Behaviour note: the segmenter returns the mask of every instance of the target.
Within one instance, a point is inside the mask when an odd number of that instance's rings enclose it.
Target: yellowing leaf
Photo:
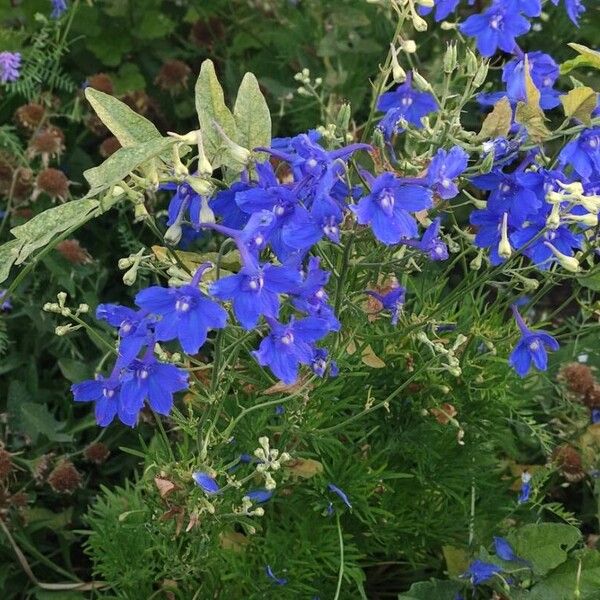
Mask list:
[[[361,354],[361,359],[363,363],[372,368],[380,369],[385,367],[386,363],[382,359],[377,356],[369,344],[366,348],[364,348]]]
[[[200,253],[181,251],[173,251],[184,266],[193,272],[203,263],[210,262],[216,266],[219,261],[221,277],[228,274],[232,271],[237,271],[240,267],[240,258],[238,250],[233,250],[220,256],[217,252],[212,252]],[[164,247],[155,245],[151,248],[153,253],[159,261],[176,265],[177,262],[169,251]],[[214,280],[216,276],[216,268],[206,272],[202,280]]]
[[[526,102],[518,102],[514,120],[525,127],[531,139],[536,142],[542,142],[550,133],[545,124],[546,119],[544,113],[540,107],[540,93],[532,80],[529,63],[527,55],[525,55],[525,63],[524,67],[526,98]]]
[[[242,552],[250,542],[247,536],[235,531],[232,530],[221,532],[219,536],[220,546],[225,550],[230,550],[236,552]]]
[[[579,87],[571,90],[567,95],[560,98],[566,117],[577,119],[586,125],[591,125],[591,114],[596,107],[597,99],[597,95],[595,91],[588,87]]]
[[[600,52],[591,49],[583,45],[575,43],[569,43],[568,45],[581,55],[587,62],[587,66],[589,66],[600,69]]]
[[[479,132],[478,137],[484,140],[499,137],[506,137],[510,130],[512,119],[512,108],[508,97],[502,97],[494,106],[492,112],[487,115],[482,125],[481,131]]]
[[[469,557],[467,553],[464,549],[458,548],[448,545],[442,546],[442,551],[444,556],[449,577],[455,577],[460,575],[465,572],[469,564]]]
[[[309,479],[323,472],[323,465],[318,461],[311,459],[294,459],[296,460],[289,461],[285,464],[285,468],[290,471],[294,475],[303,479]]]

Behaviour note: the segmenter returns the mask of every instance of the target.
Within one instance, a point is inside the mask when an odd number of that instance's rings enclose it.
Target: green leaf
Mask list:
[[[597,100],[597,94],[592,88],[585,87],[578,87],[569,91],[568,94],[561,96],[560,100],[563,106],[564,112],[567,117],[577,119],[586,125],[591,126],[591,115],[596,106]]]
[[[89,365],[78,360],[67,358],[63,358],[58,361],[59,369],[65,378],[73,383],[92,378],[93,372]]]
[[[152,11],[146,11],[142,12],[142,17],[137,23],[133,32],[138,38],[148,40],[162,38],[170,34],[175,28],[175,22],[168,17],[163,12],[158,10]]]
[[[22,240],[14,239],[5,243],[0,246],[0,284],[8,278],[11,268],[17,259],[24,243]]]
[[[86,98],[100,119],[117,138],[123,147],[129,147],[144,143],[154,138],[162,138],[157,128],[148,120],[134,111],[124,103],[112,96],[89,87],[85,91]]]
[[[581,540],[581,533],[577,528],[569,525],[556,523],[539,523],[526,525],[510,533],[508,539],[518,556],[531,563],[534,573],[541,577],[562,563],[567,559],[567,552]]]
[[[90,185],[87,197],[95,196],[107,190],[124,179],[143,164],[160,155],[177,141],[173,138],[161,138],[152,139],[144,143],[129,147],[119,149],[99,166],[85,171],[84,176]]]
[[[600,552],[593,550],[583,550],[551,572],[544,580],[534,586],[528,593],[523,595],[523,600],[571,600],[576,597],[574,591],[579,588],[578,600],[600,600]],[[577,586],[578,579],[577,575],[581,561],[581,572]]]
[[[600,52],[591,49],[583,45],[575,43],[569,43],[568,45],[576,51],[579,55],[579,56],[562,64],[560,68],[561,74],[565,74],[576,68],[583,67],[600,69]]]
[[[203,138],[204,149],[209,160],[215,168],[223,164],[228,165],[226,157],[221,156],[220,148],[223,146],[222,139],[215,125],[216,122],[231,140],[236,141],[240,138],[235,119],[231,112],[227,107],[224,100],[224,93],[216,75],[213,62],[206,59],[202,64],[199,76],[195,88],[195,102]],[[239,170],[239,164],[236,163],[235,167]]]
[[[19,265],[38,248],[46,246],[54,237],[73,227],[85,223],[89,218],[90,213],[100,205],[97,200],[86,198],[65,203],[49,209],[39,214],[24,224],[13,228],[11,232],[22,244],[14,264]]]
[[[549,136],[550,132],[545,124],[546,118],[540,106],[540,99],[541,95],[534,83],[531,74],[527,56],[525,56],[525,66],[524,70],[525,76],[526,102],[518,102],[515,114],[515,121],[526,128],[530,138],[535,142],[540,143]]]
[[[479,139],[485,140],[498,137],[506,137],[510,130],[512,123],[512,108],[510,102],[507,97],[502,97],[494,106],[493,110],[485,118],[478,136]]]
[[[596,272],[590,275],[588,274],[582,277],[580,277],[576,280],[580,283],[579,284],[592,290],[600,293],[600,272]]]
[[[419,582],[412,585],[408,592],[399,595],[397,600],[454,600],[457,593],[463,589],[464,585],[455,581],[439,580],[433,579],[427,582]]]
[[[234,116],[239,134],[238,142],[245,148],[252,150],[257,147],[269,147],[271,140],[271,117],[269,108],[260,88],[256,77],[251,73],[246,73],[239,88],[234,108]],[[263,154],[265,160],[267,155]]]

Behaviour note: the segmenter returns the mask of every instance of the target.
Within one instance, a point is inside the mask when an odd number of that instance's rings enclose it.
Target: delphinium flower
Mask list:
[[[538,17],[541,13],[542,4],[541,0],[495,0],[496,2],[505,4],[512,10],[521,12],[528,17]]]
[[[399,121],[403,120],[418,128],[423,128],[421,119],[427,115],[438,110],[437,102],[431,93],[419,91],[412,87],[412,73],[408,73],[406,81],[393,91],[383,93],[379,98],[377,104],[378,110],[386,113],[380,122],[379,126],[387,138],[391,138],[393,134],[403,132]]]
[[[257,490],[252,490],[248,492],[244,495],[253,502],[258,503],[264,503],[271,499],[273,495],[272,491],[264,489],[259,489]]]
[[[579,25],[579,17],[587,10],[582,0],[564,0],[565,9],[569,17],[574,24],[578,27]],[[551,0],[554,5],[557,6],[560,0]]]
[[[141,348],[147,343],[149,327],[152,323],[152,319],[145,310],[136,311],[130,308],[114,304],[99,304],[96,310],[96,318],[107,322],[114,327],[118,327],[119,341],[119,346],[118,350],[120,359],[123,364],[129,364],[139,353]]]
[[[418,11],[420,15],[427,15],[433,10],[435,10],[434,14],[434,18],[436,22],[442,21],[455,11],[460,1],[461,0],[437,0],[434,6],[429,7],[419,6]]]
[[[329,491],[330,491],[336,494],[348,508],[352,509],[352,505],[346,493],[340,488],[336,485],[332,483],[328,483],[327,487]]]
[[[166,239],[174,245],[178,244],[183,235],[185,239],[190,240],[198,237],[198,230],[203,199],[186,181],[179,184],[169,183],[161,185],[160,189],[176,191],[169,202],[167,224],[169,228],[166,235]],[[182,223],[187,217],[192,226]]]
[[[208,330],[225,328],[227,313],[223,308],[199,290],[199,283],[204,272],[211,267],[210,263],[206,263],[197,269],[190,283],[179,287],[169,288],[154,286],[144,289],[137,294],[135,300],[136,304],[149,313],[160,316],[160,320],[155,324],[155,336],[157,341],[166,341],[178,339],[184,351],[188,354],[196,354],[207,338]]]
[[[506,86],[506,92],[481,93],[478,97],[478,101],[483,104],[488,105],[494,104],[506,96],[512,104],[526,101],[525,66],[525,56],[528,62],[531,77],[534,84],[540,93],[540,105],[542,109],[552,109],[560,104],[560,92],[553,87],[560,75],[559,66],[550,55],[537,51],[524,54],[519,51],[520,56],[513,58],[504,65],[502,79]]]
[[[531,491],[531,482],[532,476],[528,471],[524,471],[521,476],[521,486],[519,495],[518,499],[518,503],[521,504],[528,502],[530,497]]]
[[[559,157],[559,161],[561,165],[571,165],[575,171],[583,178],[588,180],[594,177],[596,178],[600,177],[600,128],[596,127],[585,130],[575,139],[566,144],[561,151]]]
[[[272,580],[275,585],[277,585],[282,586],[287,584],[287,580],[286,578],[278,577],[275,575],[270,565],[266,565],[265,570],[267,577]]]
[[[403,287],[396,283],[389,292],[382,294],[371,290],[367,290],[366,293],[380,302],[382,306],[382,310],[387,310],[390,312],[392,325],[397,325],[399,314],[405,302],[406,288]]]
[[[217,192],[215,196],[210,200],[209,205],[216,215],[221,217],[220,223],[225,226],[237,229],[242,229],[249,219],[249,214],[241,210],[236,202],[236,198],[238,193],[252,189],[251,185],[244,181],[239,181],[234,183],[227,189]],[[261,167],[260,162],[257,166],[257,170]]]
[[[427,183],[434,193],[443,199],[447,200],[455,197],[459,192],[455,179],[463,173],[467,167],[469,155],[461,148],[456,146],[448,151],[444,149],[439,149],[434,156],[428,168],[427,175]]]
[[[529,32],[530,24],[528,20],[520,14],[520,4],[509,1],[496,1],[491,6],[481,13],[472,15],[460,26],[460,31],[465,35],[475,37],[478,50],[484,57],[492,57],[498,49],[511,53],[515,47],[515,38]]]
[[[52,5],[52,9],[51,18],[57,19],[61,17],[63,13],[68,10],[68,6],[66,0],[51,0]]]
[[[4,52],[0,52],[0,83],[4,84],[8,82],[14,82],[20,77],[21,61],[21,54],[17,52],[2,51]]]
[[[192,474],[192,478],[196,484],[198,486],[208,495],[213,495],[219,492],[220,488],[218,484],[213,476],[205,472],[195,472]]]
[[[358,223],[362,225],[370,225],[376,238],[384,244],[395,244],[403,240],[417,237],[418,233],[417,223],[410,213],[430,208],[432,204],[432,191],[422,185],[404,181],[391,173],[384,173],[375,178],[364,171],[363,175],[370,187],[370,193],[359,201],[357,205],[351,207],[357,218]]]
[[[118,362],[108,379],[100,375],[95,379],[83,381],[70,386],[76,402],[94,402],[96,423],[102,427],[108,426],[114,419],[118,415],[120,421],[126,425],[132,427],[136,424],[139,411],[130,411],[121,398],[121,384],[120,374],[121,366]]]
[[[409,240],[403,242],[404,244],[418,249],[426,254],[431,261],[442,261],[447,259],[449,255],[447,245],[439,236],[441,225],[441,220],[438,216],[427,228],[419,241]]]
[[[326,348],[315,348],[314,350],[312,359],[310,365],[311,370],[319,377],[324,377],[326,373],[331,377],[335,377],[339,374],[339,370],[336,361],[328,359],[329,354]]]
[[[469,579],[473,585],[479,585],[488,581],[504,570],[500,566],[492,563],[488,563],[481,560],[474,560],[469,566],[466,572],[461,575],[461,577]]]
[[[159,362],[153,355],[153,344],[149,344],[148,349],[142,359],[135,359],[127,368],[122,378],[121,397],[126,413],[137,413],[143,408],[145,401],[158,414],[166,415],[170,413],[173,403],[173,394],[189,388],[187,372],[171,364]]]
[[[275,319],[267,317],[270,331],[269,335],[262,340],[258,350],[251,352],[261,366],[268,366],[275,375],[286,384],[293,384],[298,379],[298,369],[301,364],[307,365],[311,364],[314,353],[314,343],[327,335],[330,330],[328,322],[323,319],[308,317],[297,320],[293,318],[286,324],[281,323]]]
[[[536,331],[532,331],[527,327],[515,305],[512,309],[514,316],[521,333],[521,338],[512,352],[509,359],[509,363],[514,369],[520,377],[525,377],[529,371],[532,363],[539,370],[544,372],[547,368],[547,352],[546,347],[553,351],[559,350],[559,344],[549,333],[540,330]]]
[[[504,538],[498,536],[494,536],[494,548],[497,556],[503,560],[508,561],[515,561],[520,560],[515,553],[514,550],[508,541]]]
[[[506,211],[501,208],[492,208],[488,206],[484,209],[475,210],[471,212],[469,219],[471,224],[477,227],[474,243],[478,248],[488,248],[490,261],[492,265],[499,265],[511,255],[512,251],[510,244],[509,235],[520,227],[522,222],[516,220]]]
[[[7,289],[0,289],[0,312],[9,312],[12,308],[12,304],[9,298],[5,298],[7,293]]]

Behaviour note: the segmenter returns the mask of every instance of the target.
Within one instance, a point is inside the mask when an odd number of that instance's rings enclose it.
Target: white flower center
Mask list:
[[[294,340],[294,335],[290,332],[288,332],[280,338],[280,340],[283,344],[288,345],[292,344]]]

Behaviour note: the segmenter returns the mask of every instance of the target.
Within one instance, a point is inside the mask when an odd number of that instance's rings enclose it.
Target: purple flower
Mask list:
[[[195,472],[191,475],[194,481],[207,495],[213,495],[219,492],[220,488],[216,481],[214,477],[205,472]]]
[[[456,10],[460,0],[439,0],[435,3],[435,11],[434,18],[436,22],[441,21],[445,19],[452,13]],[[419,14],[424,15],[429,14],[434,8],[433,6],[429,7],[419,6],[418,10]]]
[[[532,331],[528,329],[516,307],[512,307],[514,316],[521,333],[521,337],[510,356],[509,363],[514,369],[520,377],[525,377],[529,371],[532,363],[538,370],[545,371],[547,368],[547,354],[546,347],[553,351],[559,350],[559,344],[551,335],[544,331]]]
[[[169,204],[167,225],[170,227],[169,232],[178,231],[178,236],[171,233],[172,243],[177,244],[182,236],[188,242],[200,236],[197,230],[200,222],[200,213],[203,201],[201,197],[187,182],[179,184],[169,183],[161,185],[160,189],[165,190],[174,190],[175,194],[173,195]],[[182,222],[187,218],[193,225],[191,226]]]
[[[591,423],[594,424],[600,423],[600,409],[596,408],[592,409],[590,417],[591,419]]]
[[[392,289],[392,290],[382,295],[377,292],[369,290],[366,291],[367,294],[377,299],[382,305],[384,310],[389,310],[391,315],[391,321],[392,325],[396,325],[398,320],[400,310],[401,310],[405,302],[406,287],[405,288],[397,284]]]
[[[377,109],[386,113],[379,125],[387,138],[391,138],[394,133],[399,133],[403,130],[398,123],[403,119],[417,128],[423,127],[421,119],[430,113],[438,110],[438,105],[432,93],[418,91],[412,87],[412,73],[409,73],[405,83],[399,86],[393,91],[384,93],[378,98]]]
[[[517,561],[521,560],[515,553],[511,545],[505,538],[494,536],[494,544],[496,555],[503,560],[508,561]]]
[[[67,11],[68,9],[66,0],[51,0],[53,9],[51,14],[51,18],[57,19],[61,17],[63,13]]]
[[[211,265],[205,264],[198,268],[190,284],[174,288],[167,288],[155,286],[140,291],[136,296],[136,304],[146,311],[161,317],[155,328],[156,339],[160,341],[169,341],[177,338],[185,352],[192,355],[196,354],[207,338],[208,330],[225,328],[227,317],[226,311],[219,305],[210,299],[198,289],[199,282],[203,272]]]
[[[582,0],[564,0],[565,8],[568,15],[572,22],[578,27],[579,25],[579,18],[586,10]],[[558,4],[559,0],[551,0],[556,7]]]
[[[146,355],[143,359],[136,359],[128,368],[122,379],[121,399],[127,413],[138,413],[146,401],[155,412],[164,415],[168,415],[173,405],[173,393],[188,389],[188,374],[174,365],[158,362],[151,353],[153,344],[149,348]]]
[[[535,17],[540,16],[541,12],[541,0],[500,0],[500,2],[508,6],[509,10],[516,12],[522,12],[525,16],[530,17]]]
[[[520,493],[518,499],[518,503],[521,504],[525,503],[529,500],[531,492],[531,483],[532,475],[526,471],[524,471],[521,476],[521,484]]]
[[[4,52],[0,52],[0,83],[14,82],[19,78],[21,66],[21,54],[17,52],[2,51]]]
[[[345,492],[333,483],[329,483],[327,486],[328,490],[336,494],[348,508],[352,509],[352,505],[350,502],[348,497]]]
[[[336,362],[332,360],[328,361],[328,353],[327,349],[321,348],[315,348],[310,366],[312,371],[319,377],[324,377],[327,370],[330,377],[335,377],[340,373]]]
[[[506,52],[513,52],[515,45],[515,38],[528,32],[530,28],[530,22],[515,10],[513,3],[496,2],[481,14],[471,15],[460,27],[460,31],[466,35],[476,37],[476,44],[479,51],[484,57],[490,57],[494,55],[498,48]]]
[[[435,193],[445,200],[453,198],[459,193],[457,186],[454,180],[463,173],[467,166],[469,156],[462,148],[455,146],[449,152],[443,149],[439,149],[433,158],[429,166],[427,174],[427,183],[432,188]]]
[[[267,577],[271,579],[272,580],[274,584],[282,586],[287,584],[287,579],[285,578],[280,578],[276,577],[270,565],[266,565],[265,570]]]
[[[7,293],[7,289],[0,289],[0,312],[10,312],[11,309],[12,311],[12,304],[9,298],[5,299],[4,299]]]
[[[271,499],[272,495],[273,495],[272,491],[264,489],[259,489],[257,490],[253,490],[249,491],[246,495],[250,500],[256,503],[262,503],[266,502]]]
[[[409,213],[430,208],[432,204],[432,191],[416,183],[407,183],[397,177],[392,173],[384,173],[375,178],[365,172],[363,173],[371,188],[370,193],[361,199],[357,205],[351,207],[357,218],[358,223],[362,225],[370,225],[376,238],[384,244],[394,244],[403,240],[417,237],[418,229],[416,221]]]
[[[469,566],[466,572],[461,577],[469,579],[473,585],[479,585],[491,579],[495,575],[503,571],[502,567],[497,565],[479,560],[474,560]]]
[[[221,300],[232,300],[235,316],[245,329],[251,329],[256,326],[261,315],[273,318],[278,317],[279,307],[279,293],[293,293],[301,283],[300,273],[296,270],[285,266],[259,265],[249,263],[240,270],[237,274],[222,278],[212,284],[210,288],[210,293]]]
[[[132,427],[136,424],[139,411],[130,411],[123,402],[121,396],[121,382],[119,378],[119,369],[117,366],[109,378],[105,378],[100,375],[95,380],[88,380],[71,385],[71,390],[74,396],[75,402],[95,402],[95,417],[98,425],[102,427],[106,427],[113,421],[115,416],[118,415],[120,421],[126,425]]]
[[[330,330],[329,324],[326,320],[314,317],[308,317],[296,321],[292,318],[289,323],[283,324],[271,318],[267,318],[271,330],[268,336],[263,339],[257,351],[251,352],[261,366],[268,366],[275,375],[286,384],[292,384],[297,380],[299,364],[311,364],[314,353],[314,343],[328,334]]]
[[[428,255],[431,261],[439,261],[446,260],[449,255],[447,246],[439,236],[441,221],[440,217],[437,217],[426,230],[419,242],[410,241],[409,244],[417,248]]]
[[[571,165],[576,172],[583,178],[588,180],[594,177],[600,176],[600,129],[599,127],[584,130],[579,137],[565,145],[559,156],[559,161],[561,165]]]

